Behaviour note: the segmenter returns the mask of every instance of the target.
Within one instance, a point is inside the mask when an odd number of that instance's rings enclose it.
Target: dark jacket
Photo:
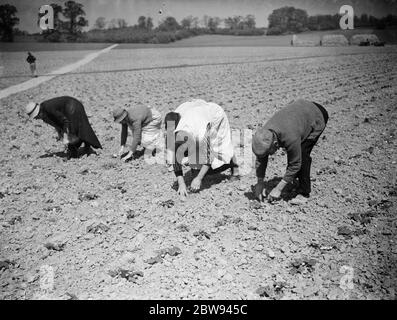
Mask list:
[[[25,60],[30,64],[31,64],[35,62],[36,60],[36,58],[32,55],[28,55],[27,59]]]
[[[323,114],[315,103],[304,100],[298,100],[288,105],[279,111],[265,124],[264,128],[273,131],[277,136],[279,146],[285,148],[287,152],[288,164],[286,172],[283,179],[287,182],[291,182],[299,171],[301,167],[302,156],[301,151],[301,144],[306,140],[316,140],[320,136],[324,129],[326,124]],[[257,160],[256,167],[257,177],[264,177],[265,175],[268,157]]]
[[[40,112],[41,112],[43,121],[52,126],[58,131],[59,131],[75,135],[85,142],[96,148],[102,148],[100,143],[89,122],[83,106],[79,101],[74,98],[66,96],[63,96],[44,101],[40,105]]]

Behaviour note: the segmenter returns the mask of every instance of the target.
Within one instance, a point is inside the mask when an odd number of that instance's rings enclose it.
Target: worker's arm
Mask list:
[[[121,124],[121,133],[120,144],[121,146],[118,153],[113,155],[115,158],[119,157],[124,153],[125,147],[127,141],[128,133],[128,125],[126,124]]]
[[[301,143],[300,139],[296,139],[292,144],[287,147],[286,146],[287,154],[287,159],[288,163],[285,175],[284,174],[283,180],[287,183],[288,183],[292,182],[301,168]]]
[[[286,172],[283,178],[278,184],[270,193],[268,197],[269,201],[272,201],[281,198],[281,193],[287,184],[293,181],[293,180],[299,171],[301,167],[301,143],[300,139],[296,139],[293,143],[286,147],[287,151],[287,157],[288,163],[287,167]]]
[[[206,164],[201,167],[201,168],[198,175],[194,178],[191,184],[191,190],[195,192],[196,192],[201,188],[201,184],[202,180],[207,173],[210,167],[210,164]]]
[[[177,178],[178,186],[178,194],[183,197],[185,197],[188,195],[187,190],[186,184],[184,180],[183,172],[181,164],[180,165],[177,161],[173,166],[174,168],[174,172]]]
[[[69,119],[61,112],[57,110],[53,109],[48,109],[50,110],[46,110],[51,116],[55,121],[62,129],[63,132],[67,134],[70,134],[70,129],[71,123]]]
[[[268,161],[268,156],[266,156],[262,158],[257,158],[256,161],[255,165],[256,169],[257,183],[255,187],[255,196],[258,200],[262,201],[263,199],[263,191],[265,186],[264,179],[265,178]]]
[[[70,135],[71,127],[71,123],[69,119],[61,112],[57,110],[52,108],[47,108],[49,109],[45,110],[46,115],[43,120],[48,123],[54,126],[58,133],[62,131],[63,137],[63,144],[67,145],[69,144],[71,139]]]
[[[120,142],[121,147],[125,147],[127,140],[128,132],[128,128],[127,124],[122,124],[121,137],[121,144]]]

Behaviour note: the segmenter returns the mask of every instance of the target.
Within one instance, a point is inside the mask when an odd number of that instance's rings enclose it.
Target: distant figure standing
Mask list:
[[[36,72],[36,57],[35,57],[30,53],[32,52],[28,52],[28,56],[26,60],[29,63],[32,76],[33,77],[37,77]]]
[[[78,157],[78,149],[84,141],[84,151],[88,156],[91,152],[91,146],[97,149],[102,147],[88,120],[84,107],[81,102],[74,98],[68,96],[64,96],[47,100],[39,104],[31,101],[26,107],[26,112],[30,119],[40,119],[55,128],[58,134],[58,140],[63,139],[63,143],[68,149],[67,155],[68,159]]]

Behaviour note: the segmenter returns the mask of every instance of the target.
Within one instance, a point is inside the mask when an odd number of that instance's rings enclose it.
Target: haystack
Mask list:
[[[346,37],[342,35],[324,35],[322,39],[322,46],[345,46],[349,45],[349,43]]]
[[[292,39],[291,45],[296,46],[305,46],[303,47],[318,46],[320,43],[320,39],[316,39],[315,37],[297,37],[295,34]]]
[[[374,34],[357,34],[353,36],[352,37],[350,43],[353,45],[359,45],[360,43],[368,41],[372,46],[374,43],[378,43],[379,41],[378,37]]]

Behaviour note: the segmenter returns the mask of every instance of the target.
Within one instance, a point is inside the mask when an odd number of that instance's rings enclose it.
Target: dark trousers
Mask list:
[[[302,151],[301,160],[301,168],[297,175],[299,182],[299,192],[305,196],[309,196],[311,191],[311,187],[310,174],[312,159],[310,155],[314,146],[315,146],[323,131],[314,139],[304,140],[301,145],[301,153]],[[316,103],[314,104],[319,108],[323,115],[325,124],[326,125],[329,117],[327,112],[325,108],[320,105]],[[325,130],[325,125],[324,128]]]
[[[227,170],[227,169],[231,169],[231,173],[233,174],[234,172],[234,168],[236,168],[239,166],[232,161],[234,160],[231,160],[229,164],[225,164],[220,167],[216,169],[214,169],[210,167],[206,174],[207,176],[212,175],[218,174],[223,172]],[[197,173],[201,170],[193,169],[192,169],[190,170],[194,173],[192,174],[199,174]]]
[[[220,167],[216,169],[213,169],[210,167],[207,173],[207,175],[212,175],[224,172],[225,171],[228,169],[231,169],[233,175],[234,168],[238,167],[233,161],[232,159],[229,164],[225,164]]]

